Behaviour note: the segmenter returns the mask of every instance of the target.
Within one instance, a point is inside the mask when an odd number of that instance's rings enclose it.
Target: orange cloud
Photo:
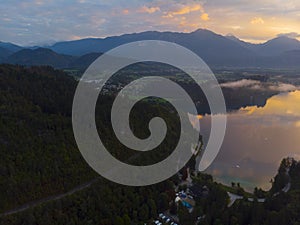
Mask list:
[[[199,24],[193,23],[187,23],[186,21],[182,21],[179,23],[179,27],[189,27],[194,29],[199,27]],[[187,30],[186,28],[185,32],[189,32],[191,30]]]
[[[266,22],[260,17],[255,17],[249,22],[254,25],[257,24],[263,24]]]
[[[203,7],[199,4],[191,6],[185,6],[177,10],[168,12],[164,14],[166,15],[162,16],[166,18],[171,18],[176,15],[183,15],[188,14],[192,12],[199,11],[204,12]]]
[[[235,30],[240,30],[244,28],[238,25],[231,25],[233,26],[228,26],[228,28]]]
[[[192,22],[187,21],[185,17],[182,17],[180,22],[179,23],[179,27],[188,27],[194,29],[199,27],[199,24],[195,23],[190,23]],[[186,29],[185,33],[186,32],[188,32],[191,30]]]
[[[129,10],[127,9],[125,9],[121,12],[125,15],[128,15],[129,14]]]
[[[156,12],[161,10],[160,9],[159,7],[148,7],[144,6],[138,11],[142,13],[147,13],[151,14]]]
[[[182,15],[187,14],[191,12],[202,10],[203,10],[202,6],[200,5],[196,5],[194,6],[186,6],[182,8],[177,11],[173,12],[174,15]]]
[[[300,121],[296,121],[298,122],[295,122],[295,126],[298,128],[300,128]]]
[[[252,106],[248,106],[240,110],[248,114],[263,115],[268,115],[266,116],[273,115],[286,115],[298,117],[300,116],[300,105],[295,103],[300,102],[300,91],[293,91],[295,92],[290,92],[286,94],[283,94],[275,96],[267,100],[266,105],[263,107]],[[295,125],[300,126],[299,120]]]
[[[201,18],[203,21],[207,21],[210,20],[209,15],[207,13],[203,13],[201,16]]]

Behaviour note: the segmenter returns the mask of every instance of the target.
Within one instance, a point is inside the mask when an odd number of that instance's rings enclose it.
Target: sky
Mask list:
[[[280,35],[284,35],[300,39],[300,0],[178,0],[59,0],[29,0],[25,1],[15,0],[0,0],[0,41],[10,42],[24,46],[52,44],[59,41],[80,39],[90,37],[104,37],[152,30],[161,31],[190,32],[200,28],[208,29],[223,35],[232,34],[243,40],[255,43],[260,43]]]

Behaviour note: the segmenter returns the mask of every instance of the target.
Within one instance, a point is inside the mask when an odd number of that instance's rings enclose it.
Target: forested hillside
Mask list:
[[[0,210],[1,212],[30,201],[54,194],[64,192],[72,187],[90,179],[95,176],[91,169],[86,165],[78,151],[73,136],[70,117],[73,94],[77,83],[72,78],[65,75],[61,72],[48,67],[34,67],[27,69],[16,66],[0,66],[0,73],[0,174]]]
[[[0,68],[0,186],[0,214],[28,203],[51,196],[64,193],[79,185],[92,180],[98,176],[86,163],[81,156],[74,140],[71,121],[71,110],[73,97],[77,82],[72,77],[50,67],[33,67],[27,68],[19,66],[3,65]],[[99,224],[110,224],[114,221],[116,216],[123,217],[128,221],[128,214],[133,221],[142,221],[157,214],[157,209],[166,209],[170,197],[162,193],[166,190],[173,190],[173,186],[164,184],[147,188],[125,188],[99,178],[96,185],[90,190],[74,197],[87,199],[91,192],[97,195],[92,197],[91,202],[85,202],[87,209],[91,209],[93,204],[97,212],[92,212],[91,218],[98,213],[98,220],[103,221]],[[81,221],[83,225],[90,217],[85,217],[83,212],[78,219],[76,210],[82,210],[77,201],[70,196],[57,202],[50,203],[50,210],[46,210],[47,216],[42,213],[37,215],[36,219],[42,224],[56,224],[53,220],[56,216],[63,214],[72,221]],[[102,128],[110,121],[100,116],[109,117],[110,113],[106,111],[112,102],[112,97],[106,96],[97,106],[97,111],[99,115],[99,127],[100,133],[108,135],[113,131]],[[121,153],[126,148],[115,141],[115,137],[111,136],[105,143],[112,148],[111,153],[122,160],[128,159],[127,155],[132,156],[132,152]],[[34,224],[32,215],[27,215],[27,210],[24,217],[13,222],[20,215],[6,216],[0,218],[0,224],[10,224],[10,218],[13,224]],[[165,157],[168,151],[164,151],[160,154],[149,154],[133,157],[130,163],[145,164],[151,160],[157,161],[159,157]],[[141,113],[147,108],[138,104],[133,115],[136,119],[133,128],[151,118],[151,113],[143,118],[138,117],[135,113]],[[166,108],[154,107],[153,114],[167,113]],[[68,210],[56,214],[58,210],[63,210],[55,204],[64,205],[66,200]],[[140,135],[146,135],[146,129],[138,130]],[[172,116],[163,116],[168,120],[172,121]],[[168,126],[179,126],[176,122],[172,124]],[[164,145],[174,145],[167,141]],[[67,224],[66,221],[57,224]]]
[[[76,80],[62,72],[49,67],[33,67],[27,68],[19,66],[1,65],[0,70],[0,225],[25,225],[46,224],[53,225],[80,224],[123,225],[152,224],[161,212],[173,213],[180,225],[205,224],[219,225],[223,224],[238,225],[250,224],[277,225],[300,224],[300,163],[292,159],[283,159],[270,191],[266,192],[256,188],[253,200],[249,201],[247,194],[240,189],[236,190],[245,198],[237,201],[228,208],[229,198],[223,185],[217,184],[210,175],[191,173],[193,186],[205,187],[205,194],[194,197],[195,203],[194,210],[190,212],[180,204],[175,204],[175,191],[186,190],[185,180],[181,177],[176,175],[163,183],[145,187],[127,187],[110,182],[102,178],[90,169],[79,153],[73,136],[71,120],[71,111],[73,95],[77,84]],[[111,148],[111,153],[118,159],[139,165],[149,164],[160,160],[166,157],[176,142],[178,135],[178,119],[176,113],[170,113],[172,106],[158,102],[152,106],[147,106],[144,101],[136,105],[132,114],[133,121],[131,125],[134,132],[141,137],[149,135],[146,122],[154,116],[159,115],[166,119],[169,135],[159,148],[151,153],[137,155],[118,142],[109,124],[110,120],[110,114],[108,110],[112,103],[113,96],[105,95],[98,101],[96,119],[100,136],[106,135],[106,145]],[[56,198],[50,196],[58,196],[92,180],[91,184],[73,193]],[[29,204],[29,208],[7,215],[5,213],[41,199],[47,199],[37,204]],[[194,158],[189,162],[189,167],[193,170]],[[264,198],[265,202],[258,202],[257,198]],[[181,175],[187,172],[183,168]],[[282,191],[288,186],[288,191]],[[151,109],[152,113],[146,113]]]

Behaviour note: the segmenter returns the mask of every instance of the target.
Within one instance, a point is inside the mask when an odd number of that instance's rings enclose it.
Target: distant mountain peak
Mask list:
[[[277,37],[268,41],[265,43],[263,44],[266,45],[271,44],[275,44],[292,45],[292,46],[295,45],[297,47],[298,44],[300,48],[300,43],[297,39],[285,36],[280,36],[278,37]]]
[[[200,28],[190,33],[193,34],[193,33],[196,34],[213,34],[217,35],[217,34],[210,30],[202,28]]]
[[[22,49],[23,48],[19,46],[11,43],[7,42],[0,41],[0,47],[1,47],[8,50],[12,52],[16,52]]]
[[[85,68],[97,58],[101,52],[104,53],[120,45],[132,42],[146,40],[157,40],[173,42],[183,46],[191,50],[202,58],[209,66],[216,67],[266,67],[270,68],[287,67],[299,67],[299,60],[300,43],[298,40],[284,36],[280,36],[261,44],[254,44],[246,42],[231,34],[225,36],[218,34],[206,29],[201,28],[189,33],[181,32],[170,32],[148,31],[104,38],[87,38],[78,40],[59,42],[51,46],[43,47],[19,48],[23,50],[17,52],[8,49],[14,44],[0,42],[0,57],[1,61],[26,65],[51,65],[61,68],[72,67],[81,68]]]
[[[213,31],[203,28],[199,28],[193,31],[191,32],[211,32]]]
[[[68,67],[69,63],[73,60],[74,57],[66,55],[59,54],[50,49],[39,47],[40,48],[32,49],[23,49],[11,55],[3,61],[6,63],[16,64],[23,65],[50,65],[57,68],[61,68]]]
[[[232,34],[227,34],[225,37],[231,40],[236,41],[241,41],[242,43],[242,40],[241,40]]]
[[[28,49],[30,48],[23,49],[15,53],[15,55],[28,54],[34,54],[51,55],[59,55],[59,54],[52,50],[48,48],[38,47],[34,49]]]
[[[228,33],[224,36],[227,37],[235,37],[235,35],[231,33]]]

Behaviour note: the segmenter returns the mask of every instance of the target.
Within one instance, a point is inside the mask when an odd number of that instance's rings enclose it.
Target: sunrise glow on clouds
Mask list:
[[[182,32],[189,32],[199,28],[205,28],[224,35],[230,33],[244,40],[254,42],[262,42],[275,37],[279,34],[289,33],[292,37],[299,39],[300,28],[299,24],[300,18],[300,0],[256,0],[250,1],[242,0],[238,1],[228,0],[212,0],[208,1],[194,0],[95,0],[60,1],[52,0],[47,1],[41,0],[22,1],[18,0],[11,0],[1,4],[0,9],[1,14],[0,23],[0,40],[9,41],[19,44],[27,45],[90,37],[103,37],[150,30]]]

